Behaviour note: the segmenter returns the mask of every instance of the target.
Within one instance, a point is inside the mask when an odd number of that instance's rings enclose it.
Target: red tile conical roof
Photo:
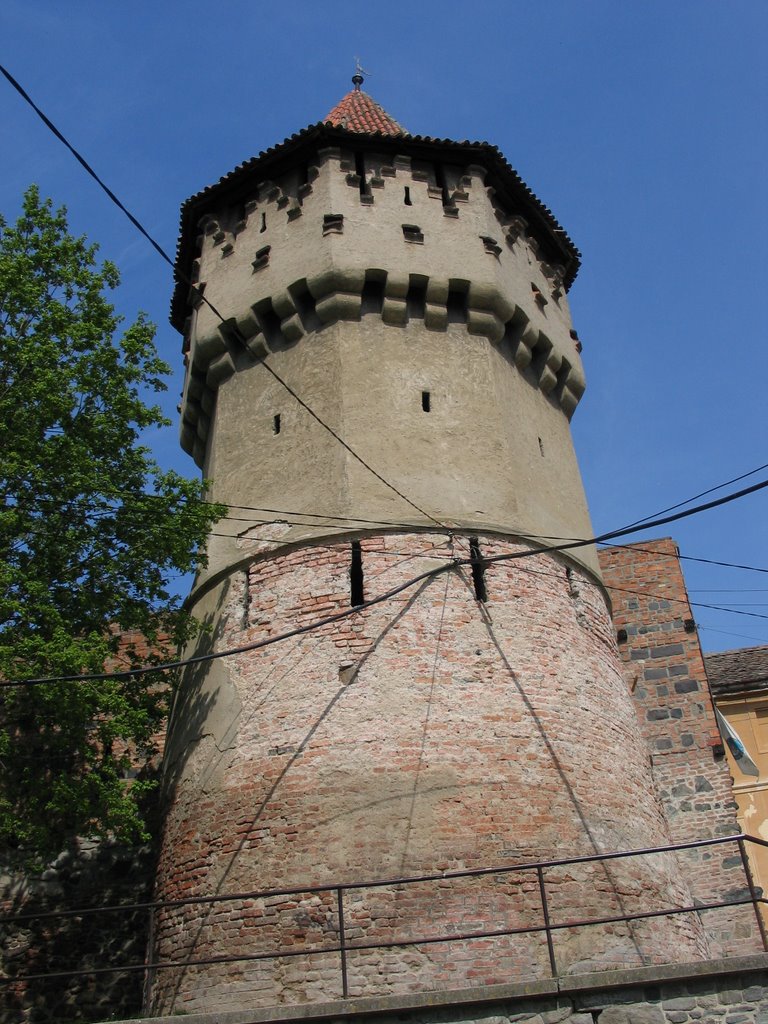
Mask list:
[[[370,133],[380,133],[394,136],[408,134],[406,130],[397,122],[356,83],[355,88],[344,96],[340,102],[329,112],[323,121],[353,132]]]

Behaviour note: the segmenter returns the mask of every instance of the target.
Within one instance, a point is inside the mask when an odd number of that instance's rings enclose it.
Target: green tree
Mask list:
[[[34,186],[25,194],[22,214],[15,225],[0,221],[0,680],[16,680],[100,671],[119,652],[120,668],[151,661],[142,643],[126,642],[126,635],[144,638],[151,646],[166,638],[166,654],[190,636],[195,626],[169,591],[169,577],[198,567],[210,525],[227,510],[203,502],[203,484],[161,470],[141,441],[142,433],[167,423],[158,407],[144,398],[164,390],[168,368],[153,348],[154,327],[142,316],[126,329],[104,293],[118,285],[118,270],[110,263],[97,264],[96,247],[69,234],[65,210],[55,211]],[[165,716],[171,681],[155,674],[130,679],[11,687],[0,689],[0,846],[31,862],[53,855],[78,836],[112,836],[122,841],[147,837],[142,803],[153,782],[133,769],[152,755],[153,736]]]

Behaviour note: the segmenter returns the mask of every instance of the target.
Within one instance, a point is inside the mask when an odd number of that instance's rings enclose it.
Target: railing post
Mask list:
[[[155,933],[155,904],[150,904],[148,912],[148,927],[146,961],[149,965],[154,959]],[[150,1001],[155,971],[151,968],[147,967],[144,978],[143,995],[143,1004],[145,1009],[149,1010]]]
[[[768,952],[768,937],[766,934],[765,924],[761,913],[755,886],[745,847],[744,837],[740,836],[737,841],[754,911],[763,945],[764,950]]]
[[[536,869],[538,880],[540,897],[545,927],[545,931],[552,977],[556,978],[558,975],[551,930],[549,912],[542,867],[539,864]]]
[[[342,982],[342,994],[343,998],[348,998],[348,987],[347,964],[346,945],[343,902],[343,889],[340,885],[336,890],[339,926],[339,942],[341,962]]]

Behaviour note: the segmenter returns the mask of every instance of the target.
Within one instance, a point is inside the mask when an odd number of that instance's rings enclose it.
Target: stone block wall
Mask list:
[[[120,972],[121,965],[144,963],[148,934],[148,915],[146,910],[53,917],[46,916],[88,907],[138,903],[151,899],[155,862],[154,851],[148,847],[126,847],[82,842],[77,850],[65,852],[38,877],[7,869],[0,876],[0,913],[4,917],[25,916],[25,920],[0,924],[0,956],[3,964],[0,982],[0,1024],[55,1024],[103,1019],[109,1016],[135,1014],[143,1008],[144,971]],[[117,970],[84,976],[66,972],[112,968]]]
[[[613,606],[613,616],[626,684],[634,699],[641,728],[648,747],[649,765],[674,843],[739,834],[731,780],[715,719],[701,649],[675,543],[669,538],[601,550],[599,556],[603,575]],[[677,854],[698,898],[739,898],[748,895],[739,851],[735,844]],[[751,908],[709,911],[704,916],[714,955],[732,955],[755,950],[754,914]]]
[[[764,954],[679,967],[664,967],[615,972],[612,976],[588,975],[543,983],[486,987],[475,991],[446,991],[419,996],[345,1000],[305,1007],[274,1007],[264,1011],[253,1007],[238,1013],[193,1014],[185,1019],[191,1024],[283,1024],[308,1020],[338,1024],[488,1024],[768,1024],[768,958]],[[154,1024],[174,1024],[176,1017],[154,1018]]]

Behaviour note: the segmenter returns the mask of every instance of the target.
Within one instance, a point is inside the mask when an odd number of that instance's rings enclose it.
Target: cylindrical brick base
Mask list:
[[[480,555],[521,554],[486,566],[482,583],[465,565],[426,579],[382,603],[298,637],[191,670],[182,684],[167,751],[168,811],[158,877],[159,900],[328,885],[327,891],[170,906],[156,913],[154,959],[163,963],[241,956],[239,961],[161,967],[155,972],[151,1010],[159,1014],[335,998],[342,994],[338,884],[353,884],[342,896],[348,993],[354,995],[495,983],[548,976],[552,967],[544,931],[514,932],[543,924],[541,890],[536,870],[363,887],[354,883],[588,855],[663,844],[669,840],[650,779],[648,756],[620,670],[604,592],[584,571],[516,541],[479,537]],[[200,603],[219,651],[274,636],[350,607],[351,540],[260,556]],[[545,869],[542,877],[552,923],[621,915],[682,905],[689,899],[672,854]],[[561,974],[696,959],[707,954],[699,923],[691,914],[554,931],[554,958]],[[469,537],[391,533],[360,536],[364,597],[369,600],[469,550]]]

